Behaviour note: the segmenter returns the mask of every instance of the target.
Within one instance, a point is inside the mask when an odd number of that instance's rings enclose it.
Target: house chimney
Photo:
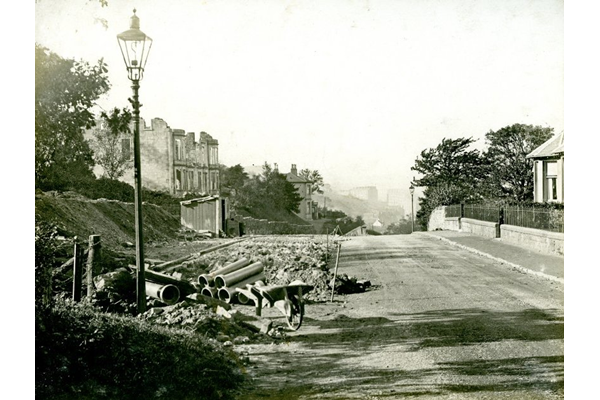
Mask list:
[[[278,169],[278,164],[276,163],[274,163],[274,172],[279,172]]]
[[[292,164],[291,169],[291,173],[295,175],[297,175],[297,169],[296,164]]]

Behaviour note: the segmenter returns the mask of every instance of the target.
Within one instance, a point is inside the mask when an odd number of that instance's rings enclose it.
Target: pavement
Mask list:
[[[564,256],[546,254],[531,250],[524,247],[506,243],[499,239],[492,239],[479,236],[468,233],[452,231],[429,231],[427,232],[414,232],[417,234],[425,235],[442,240],[450,244],[514,267],[528,273],[544,277],[564,284]]]

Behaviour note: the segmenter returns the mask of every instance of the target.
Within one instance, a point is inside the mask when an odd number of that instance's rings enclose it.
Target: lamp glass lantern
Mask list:
[[[133,81],[138,81],[142,79],[144,70],[152,44],[153,40],[139,29],[140,25],[139,19],[136,14],[135,8],[134,13],[131,19],[129,29],[117,35],[118,41],[122,55],[128,71],[128,78]]]

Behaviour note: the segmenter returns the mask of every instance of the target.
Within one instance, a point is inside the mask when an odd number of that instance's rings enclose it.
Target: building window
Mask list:
[[[557,162],[546,162],[546,201],[555,201],[558,199],[557,192]]]
[[[176,175],[175,186],[176,190],[180,190],[182,186],[181,180],[182,180],[181,172],[180,170],[176,170]]]
[[[131,139],[127,138],[121,140],[122,148],[121,148],[123,159],[127,160],[131,160],[132,158],[131,145]]]
[[[180,139],[176,139],[175,142],[175,159],[178,160],[182,160],[183,158],[183,152],[182,143]]]

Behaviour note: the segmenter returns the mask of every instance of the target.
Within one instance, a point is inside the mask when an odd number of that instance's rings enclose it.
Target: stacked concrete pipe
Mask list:
[[[214,280],[215,286],[219,289],[223,287],[231,287],[236,284],[254,276],[258,274],[263,273],[264,269],[262,262],[258,261],[243,268],[233,272],[225,274],[221,273],[215,276]]]
[[[180,292],[178,287],[174,285],[170,284],[165,284],[146,281],[146,294],[151,297],[155,298],[168,305],[174,304],[179,300],[180,296]]]
[[[204,287],[203,287],[200,293],[205,296],[215,298],[217,298],[218,289],[217,289],[213,287],[206,286]]]
[[[236,300],[238,295],[237,288],[244,288],[248,285],[250,285],[265,279],[263,264],[259,261],[236,271],[224,275],[218,274],[214,279],[215,285],[218,289],[218,298],[223,301],[229,303]]]
[[[215,285],[214,280],[217,275],[221,275],[228,274],[232,272],[236,271],[250,264],[250,260],[243,258],[222,268],[207,274],[201,274],[198,278],[198,283],[202,286],[207,287],[214,287]]]
[[[256,307],[259,303],[259,299],[251,292],[250,288],[253,286],[264,286],[264,282],[262,280],[258,280],[252,284],[247,284],[246,287],[239,287],[235,288],[237,295],[237,299],[240,304],[248,304],[251,300]]]
[[[249,286],[258,282],[262,282],[265,278],[264,272],[262,272],[230,286],[224,286],[218,289],[218,298],[223,301],[227,303],[231,302],[236,301],[242,304],[248,304],[248,299],[240,298],[240,289],[243,290]]]

